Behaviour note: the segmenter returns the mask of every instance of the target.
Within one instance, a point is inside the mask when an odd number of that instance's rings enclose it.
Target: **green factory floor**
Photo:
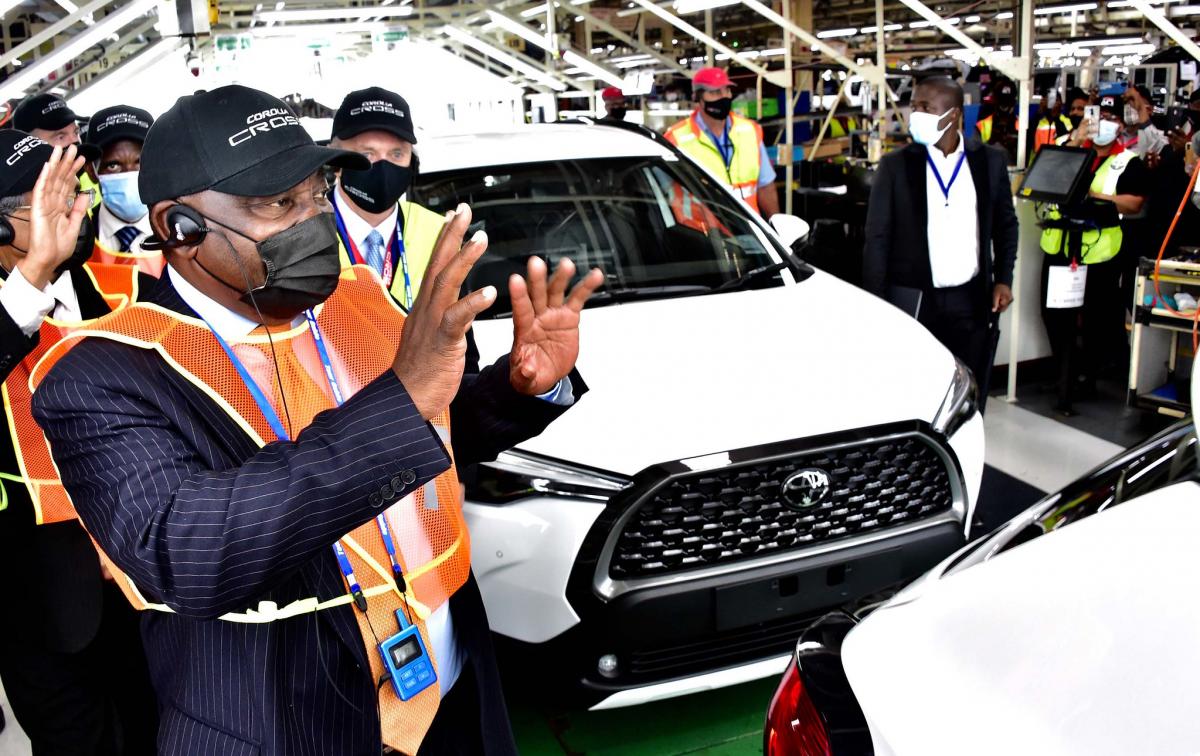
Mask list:
[[[629,708],[595,712],[583,710],[562,710],[544,703],[538,703],[519,692],[510,691],[508,702],[520,752],[525,756],[671,756],[682,754],[709,756],[757,756],[761,754],[765,712],[778,680],[770,678],[738,686]]]

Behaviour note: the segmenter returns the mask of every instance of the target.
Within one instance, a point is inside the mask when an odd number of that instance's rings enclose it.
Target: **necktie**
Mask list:
[[[376,230],[372,230],[365,240],[366,254],[366,263],[382,276],[384,268],[384,256],[385,248],[383,239],[380,233]]]
[[[125,252],[130,251],[132,243],[141,233],[140,229],[134,226],[125,226],[115,232],[120,245],[120,251]]]

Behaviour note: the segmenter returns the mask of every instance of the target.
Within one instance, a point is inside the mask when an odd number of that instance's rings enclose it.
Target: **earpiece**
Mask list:
[[[166,211],[166,223],[168,227],[170,236],[166,239],[149,238],[142,242],[142,248],[149,250],[163,250],[172,248],[194,246],[201,244],[210,230],[205,224],[204,218],[194,209],[186,205],[175,204]],[[0,234],[4,233],[0,228]]]
[[[11,244],[15,238],[15,232],[8,218],[4,216],[0,216],[0,246],[6,246]]]

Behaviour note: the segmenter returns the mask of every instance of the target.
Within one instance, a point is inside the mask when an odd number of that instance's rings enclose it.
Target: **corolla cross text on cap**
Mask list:
[[[417,143],[410,110],[406,100],[395,93],[377,86],[348,93],[334,116],[332,134],[335,138],[346,139],[371,130],[386,131],[411,144]]]
[[[92,117],[83,138],[83,142],[100,149],[125,138],[143,144],[154,119],[147,111],[130,106],[119,105],[98,110]]]
[[[147,205],[211,189],[238,196],[268,196],[281,193],[299,184],[325,164],[352,169],[366,169],[370,162],[358,153],[317,146],[286,103],[266,93],[240,85],[230,85],[181,98],[151,126],[143,147],[138,193]]]
[[[8,197],[20,195],[32,190],[43,166],[48,161],[53,149],[50,144],[25,132],[14,129],[1,129],[0,134],[0,157],[4,161],[0,168],[0,197]]]

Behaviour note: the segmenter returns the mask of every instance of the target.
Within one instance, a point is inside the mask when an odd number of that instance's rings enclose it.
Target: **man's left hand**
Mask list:
[[[528,281],[518,275],[510,276],[509,285],[513,315],[514,337],[510,360],[510,383],[518,392],[531,396],[543,394],[554,388],[574,367],[579,351],[579,332],[580,314],[588,298],[603,282],[603,275],[599,269],[593,269],[566,295],[567,287],[575,272],[575,266],[569,259],[562,258],[552,279],[547,283],[548,267],[540,257],[532,256],[528,265]]]
[[[995,284],[993,294],[993,305],[992,312],[997,313],[1002,313],[1006,311],[1013,301],[1013,295],[1010,286],[1003,284]]]

